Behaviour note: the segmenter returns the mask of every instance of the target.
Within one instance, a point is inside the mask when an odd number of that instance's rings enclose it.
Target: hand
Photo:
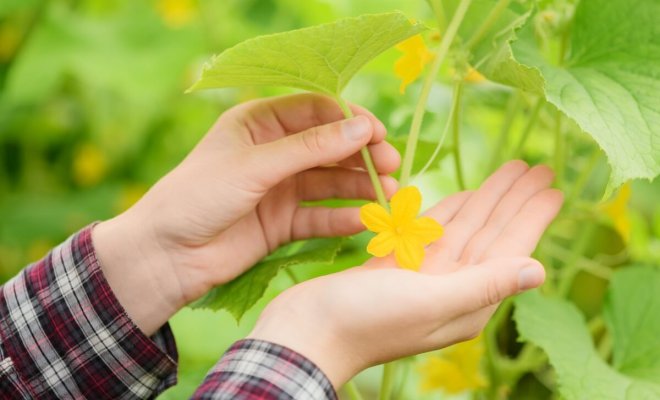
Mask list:
[[[504,165],[475,192],[463,192],[448,197],[426,213],[445,226],[445,234],[441,239],[427,248],[427,254],[420,273],[397,268],[392,258],[372,259],[364,265],[303,283],[286,291],[267,306],[250,337],[284,345],[308,357],[324,371],[335,387],[339,387],[362,369],[391,360],[440,348],[475,337],[481,331],[499,303],[508,296],[539,286],[544,280],[544,270],[538,262],[529,258],[544,231],[559,211],[563,200],[559,191],[548,188],[553,178],[552,172],[546,167],[540,166],[529,169],[525,162],[515,161]]]
[[[365,109],[353,105],[354,118],[345,121],[339,106],[330,98],[318,95],[305,94],[248,102],[227,111],[182,163],[161,180],[131,209],[112,220],[101,223],[94,229],[94,242],[107,278],[120,301],[140,327],[148,333],[157,329],[180,307],[202,295],[212,287],[233,279],[283,243],[313,237],[350,235],[362,230],[358,208],[301,207],[300,202],[336,198],[375,199],[375,194],[359,153],[361,148],[368,144],[378,173],[387,174],[397,169],[400,161],[397,151],[384,140],[386,132],[382,123]],[[387,194],[391,195],[396,189],[396,180],[382,175],[381,181]]]

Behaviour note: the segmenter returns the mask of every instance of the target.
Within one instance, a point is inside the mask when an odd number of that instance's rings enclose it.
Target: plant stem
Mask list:
[[[379,394],[379,400],[389,400],[390,398],[393,385],[396,366],[396,362],[391,362],[383,365],[383,372],[380,391]]]
[[[462,192],[466,187],[464,180],[461,160],[460,139],[460,134],[461,122],[460,118],[462,91],[462,81],[458,81],[455,85],[456,109],[455,116],[452,120],[454,147],[453,146],[454,156],[456,177],[459,188]]]
[[[480,26],[478,31],[470,38],[465,47],[469,50],[482,38],[499,18],[510,2],[510,0],[499,0],[497,4],[491,9],[491,11],[484,21]]]
[[[522,95],[517,89],[510,97],[507,103],[506,114],[499,132],[497,143],[494,148],[493,152],[487,173],[489,174],[496,169],[501,160],[501,156],[504,152],[504,148],[506,147],[508,137],[515,118],[519,112],[522,104]]]
[[[571,204],[579,198],[583,191],[586,185],[588,180],[596,166],[598,161],[600,158],[600,149],[597,147],[595,147],[590,156],[587,162],[586,166],[583,167],[581,172],[574,184],[572,190],[566,200],[566,204]]]
[[[440,138],[435,148],[433,153],[427,162],[421,170],[417,174],[411,181],[415,181],[417,177],[421,176],[430,168],[441,149],[452,122],[454,119],[458,118],[456,110],[458,109],[458,104],[459,98],[454,91],[450,113],[447,120],[445,124]]]
[[[472,0],[461,0],[453,16],[437,50],[434,54],[434,59],[428,73],[425,78],[422,88],[414,113],[403,159],[401,176],[400,181],[401,187],[407,186],[411,176],[412,168],[416,147],[424,116],[425,109],[432,86],[435,79],[454,39],[462,21]]]
[[[357,386],[353,380],[351,380],[344,385],[344,389],[348,396],[350,400],[363,400],[363,398]]]
[[[569,294],[575,277],[580,270],[578,262],[591,240],[595,231],[595,225],[588,223],[584,223],[578,230],[571,252],[564,265],[558,288],[558,294],[564,298]]]
[[[385,208],[388,208],[387,200],[377,172],[367,146],[365,146],[360,151],[364,161],[372,184],[375,191],[378,203]],[[351,118],[354,116],[350,108],[343,98],[336,96],[335,98],[344,114],[345,118]]]
[[[519,158],[526,143],[532,131],[538,120],[539,115],[543,105],[544,105],[545,101],[543,97],[539,97],[534,106],[531,112],[531,114],[524,128],[518,144],[515,149],[513,153],[513,158]]]

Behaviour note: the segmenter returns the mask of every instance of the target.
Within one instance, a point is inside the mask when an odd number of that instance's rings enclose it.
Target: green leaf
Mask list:
[[[660,90],[660,23],[660,3],[656,0],[612,0],[608,1],[584,0],[578,3],[573,22],[568,56],[562,66],[552,64],[543,57],[535,40],[533,29],[530,25],[519,33],[520,39],[512,44],[514,58],[525,66],[538,68],[545,81],[544,91],[547,99],[575,121],[583,130],[591,135],[607,154],[612,170],[608,193],[627,180],[634,178],[652,179],[660,173],[660,109],[658,101]]]
[[[472,46],[469,63],[491,80],[533,92],[541,92],[543,82],[538,71],[532,68],[524,66],[514,60],[509,43],[515,39],[515,30],[521,27],[530,18],[531,8],[517,2],[510,2],[499,14],[490,27],[482,28],[492,12],[500,2],[496,0],[473,0],[460,27],[458,34],[464,44],[470,41],[478,34]],[[453,15],[460,0],[447,0],[442,2],[445,15]]]
[[[660,269],[648,267],[629,267],[615,273],[611,282],[611,287],[606,300],[604,312],[604,318],[613,338],[613,363],[615,368],[625,374],[660,384],[660,326]]]
[[[574,305],[564,300],[543,297],[538,291],[531,291],[517,297],[515,301],[516,307],[514,315],[521,338],[530,341],[539,346],[546,352],[552,365],[556,371],[560,394],[567,399],[597,399],[602,400],[627,399],[631,400],[648,399],[657,399],[660,395],[660,384],[634,378],[617,371],[607,364],[596,352],[583,317]],[[660,310],[655,310],[657,316]]]
[[[270,282],[282,268],[305,264],[317,263],[328,264],[333,262],[343,243],[344,238],[323,238],[305,241],[301,246],[300,242],[293,243],[282,248],[253,267],[232,281],[223,285],[215,287],[203,297],[191,305],[192,308],[208,308],[214,310],[224,309],[231,313],[239,323],[244,314],[263,296]]]
[[[399,12],[365,15],[359,17],[343,19],[335,22],[281,33],[257,37],[243,42],[219,54],[203,69],[201,79],[189,90],[243,86],[283,86],[296,88],[338,96],[353,76],[366,63],[395,44],[424,30],[424,25],[411,22],[409,18]]]

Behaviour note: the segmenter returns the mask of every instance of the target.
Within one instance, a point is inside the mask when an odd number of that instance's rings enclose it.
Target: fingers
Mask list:
[[[546,189],[533,196],[507,225],[497,238],[482,255],[481,259],[518,256],[528,256],[532,253],[545,230],[559,212],[563,203],[563,195],[561,191],[554,189]]]
[[[370,120],[364,116],[358,116],[354,118],[313,127],[297,134],[290,135],[275,141],[256,146],[246,156],[250,158],[246,163],[249,169],[245,171],[249,179],[262,183],[266,189],[271,187],[290,176],[308,169],[324,165],[334,164],[356,153],[370,141],[374,134],[374,128]]]
[[[359,216],[359,208],[355,207],[336,208],[316,207],[302,207],[297,209],[293,217],[291,229],[292,240],[297,240],[306,239],[312,237],[324,237],[345,236],[355,234],[364,230],[364,227],[360,221]]]
[[[527,164],[521,161],[512,161],[505,164],[487,179],[477,191],[473,193],[451,221],[445,228],[445,235],[433,245],[434,250],[441,249],[449,260],[457,260],[469,240],[478,230],[482,228],[495,208],[513,185],[529,168]]]
[[[376,199],[375,191],[367,172],[342,168],[334,168],[317,168],[306,171],[297,176],[298,197],[303,201],[314,201],[332,198],[353,199]],[[386,195],[389,197],[394,194],[398,186],[397,182],[394,178],[387,176],[381,176],[380,180]]]
[[[498,236],[526,203],[531,198],[537,193],[549,187],[554,178],[554,174],[552,170],[546,166],[539,165],[532,168],[519,178],[501,200],[488,219],[484,227],[480,230],[470,239],[463,252],[459,261],[466,264],[473,264],[477,262],[488,247]],[[518,254],[521,256],[529,254]]]
[[[286,135],[301,132],[316,126],[328,124],[345,118],[343,113],[337,102],[330,97],[318,94],[307,93],[301,94],[276,97],[251,101],[243,104],[232,111],[239,114],[251,131],[255,144],[261,144],[276,140]],[[371,139],[372,143],[378,143],[384,139],[386,132],[384,125],[370,112],[361,106],[350,105],[351,110],[355,116],[363,116],[369,119],[374,127],[374,134]]]
[[[456,316],[474,312],[498,304],[507,297],[540,286],[545,278],[545,272],[539,261],[526,257],[509,258],[490,259],[484,263],[460,269],[455,272],[438,277],[438,291],[441,303],[454,305]]]
[[[441,224],[445,225],[449,223],[463,206],[472,195],[473,191],[465,191],[457,193],[448,196],[426,212],[425,215],[433,218]]]
[[[397,150],[390,144],[384,141],[378,143],[369,145],[368,149],[372,157],[376,170],[381,174],[388,174],[392,173],[398,169],[401,163],[401,157]],[[356,168],[367,169],[361,154],[357,153],[344,160],[339,162],[340,166],[348,168]]]

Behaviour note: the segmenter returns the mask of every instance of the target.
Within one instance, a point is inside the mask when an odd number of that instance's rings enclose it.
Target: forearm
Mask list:
[[[149,398],[175,383],[177,354],[173,335],[167,324],[150,338],[144,335],[127,314],[109,286],[98,263],[91,238],[92,227],[87,227],[53,250],[43,259],[27,268],[0,288],[0,357],[3,368],[0,372],[0,384],[18,398],[117,398],[129,395],[135,398]]]

